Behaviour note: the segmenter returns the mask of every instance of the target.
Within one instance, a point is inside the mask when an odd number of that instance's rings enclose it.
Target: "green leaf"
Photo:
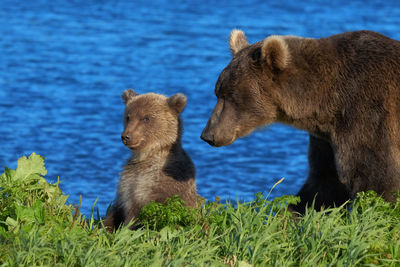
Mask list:
[[[244,261],[239,261],[238,264],[239,267],[249,267],[253,266],[253,265]]]
[[[12,218],[11,217],[7,217],[6,222],[5,220],[5,224],[9,227],[7,228],[11,231],[18,229],[18,222]]]
[[[44,223],[44,217],[43,204],[38,198],[31,207],[21,206],[17,206],[15,211],[18,219],[20,221],[30,223],[40,223],[38,224]]]
[[[12,180],[15,175],[15,170],[10,169],[7,167],[5,167],[5,171],[4,172],[0,177],[0,185],[2,185],[2,186],[8,182]]]
[[[17,217],[20,221],[33,222],[34,220],[34,211],[32,208],[28,208],[24,206],[17,206],[15,210],[15,212]]]
[[[24,180],[31,176],[31,175],[35,175],[35,176],[39,175],[43,176],[47,174],[47,171],[44,166],[44,158],[41,156],[33,152],[28,158],[25,156],[21,157],[18,161],[18,165],[17,169],[13,178],[16,180]]]

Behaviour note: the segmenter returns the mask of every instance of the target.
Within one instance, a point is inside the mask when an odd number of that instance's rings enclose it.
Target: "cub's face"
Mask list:
[[[186,97],[180,93],[168,98],[162,95],[151,93],[140,95],[137,94],[131,89],[124,91],[122,97],[125,102],[126,106],[124,114],[124,130],[121,136],[122,142],[131,149],[137,151],[147,151],[168,146],[176,142],[180,135],[180,128],[179,115],[183,110],[186,104]]]
[[[256,128],[276,121],[278,113],[274,92],[279,89],[279,85],[275,80],[277,75],[284,70],[289,59],[287,47],[282,38],[270,37],[262,42],[256,43],[250,46],[243,32],[235,30],[231,33],[230,42],[230,47],[233,55],[233,59],[227,67],[221,73],[215,87],[215,94],[217,98],[217,103],[209,120],[201,136],[203,140],[214,146],[223,146],[230,145],[238,138],[249,134]]]

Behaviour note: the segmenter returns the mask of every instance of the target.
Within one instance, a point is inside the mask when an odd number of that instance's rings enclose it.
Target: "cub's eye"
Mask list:
[[[126,116],[126,122],[127,124],[130,120],[130,117],[128,116]]]
[[[150,120],[149,116],[145,116],[142,120],[144,123],[148,123]]]

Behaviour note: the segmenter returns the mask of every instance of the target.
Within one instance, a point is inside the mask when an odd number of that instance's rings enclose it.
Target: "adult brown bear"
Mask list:
[[[348,32],[321,39],[304,38],[292,36],[271,36],[250,46],[242,30],[233,30],[229,42],[233,58],[227,67],[222,71],[216,84],[215,91],[218,100],[213,112],[202,134],[201,138],[214,146],[225,146],[252,132],[255,128],[275,122],[280,122],[308,131],[310,135],[309,152],[309,172],[308,179],[299,192],[301,202],[295,209],[300,212],[316,198],[315,207],[338,205],[353,197],[360,191],[373,190],[382,195],[388,201],[396,200],[393,192],[400,189],[400,43],[381,34],[369,31]]]

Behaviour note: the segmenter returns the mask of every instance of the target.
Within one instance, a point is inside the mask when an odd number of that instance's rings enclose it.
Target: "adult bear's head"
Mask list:
[[[280,113],[277,92],[284,85],[290,63],[290,54],[289,49],[284,37],[278,36],[271,36],[260,42],[250,45],[247,40],[243,32],[239,30],[233,30],[230,35],[229,44],[233,56],[232,60],[220,75],[215,87],[215,94],[217,97],[217,103],[209,120],[201,136],[203,140],[214,146],[223,146],[230,145],[238,138],[249,134],[256,128],[279,120]]]

